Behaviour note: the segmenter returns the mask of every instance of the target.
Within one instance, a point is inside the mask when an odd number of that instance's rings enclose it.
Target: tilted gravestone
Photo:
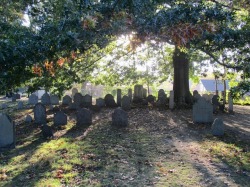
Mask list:
[[[122,94],[121,89],[117,89],[117,105],[120,106],[121,106],[121,104]]]
[[[122,109],[126,111],[130,110],[131,109],[131,105],[130,98],[127,96],[123,96],[121,103]]]
[[[3,148],[14,148],[15,146],[15,125],[13,121],[12,121],[8,115],[4,114],[0,114],[0,149]]]
[[[212,135],[217,136],[223,136],[225,131],[225,126],[222,119],[220,118],[216,118],[213,123],[211,128],[212,134]]]
[[[50,96],[46,91],[41,98],[41,103],[44,105],[50,105],[51,104],[50,100]]]
[[[76,117],[77,122],[76,124],[77,126],[81,126],[86,127],[92,124],[92,112],[89,110],[85,108],[81,108],[83,109],[79,109],[77,112]]]
[[[32,117],[29,115],[27,115],[25,119],[26,124],[27,123],[31,123],[32,121]]]
[[[37,96],[34,94],[30,95],[30,96],[28,100],[28,104],[30,105],[34,105],[38,103],[38,96]]]
[[[72,98],[74,98],[75,94],[78,93],[78,89],[77,88],[73,88],[72,91]]]
[[[83,106],[87,108],[91,107],[92,105],[92,96],[88,95],[90,94],[85,94],[87,95],[83,96]]]
[[[97,99],[96,100],[96,105],[101,106],[99,107],[104,107],[105,105],[105,100],[103,98],[99,98]]]
[[[142,102],[143,98],[143,86],[141,85],[135,85],[134,88],[134,94],[133,101],[134,103],[138,103]]]
[[[193,119],[194,123],[212,123],[213,121],[213,107],[211,103],[207,102],[204,98],[200,98],[193,106]]]
[[[54,116],[54,125],[57,126],[62,126],[67,124],[67,116],[63,111],[59,111],[55,113]]]
[[[104,99],[105,103],[106,106],[109,107],[116,107],[117,105],[115,102],[114,98],[111,94],[107,94]]]
[[[72,103],[72,99],[69,95],[65,95],[63,98],[62,103],[62,105],[70,105]]]
[[[20,109],[18,110],[23,109],[23,102],[21,101],[19,101],[17,107],[17,109]]]
[[[83,97],[81,93],[76,93],[74,96],[73,101],[74,99],[74,104],[78,107],[82,105],[83,103]]]
[[[51,95],[50,97],[50,101],[51,105],[59,105],[59,97],[56,95]]]
[[[174,100],[174,91],[172,90],[170,91],[169,104],[169,109],[172,109],[170,110],[174,109],[174,103],[175,105]]]
[[[167,103],[167,97],[164,90],[162,89],[161,88],[158,92],[158,101],[157,102],[158,106],[165,106]]]
[[[34,113],[34,121],[35,123],[40,125],[42,124],[46,124],[46,107],[41,103],[37,103],[34,107],[33,111]]]
[[[117,108],[112,115],[112,126],[119,127],[127,127],[128,125],[128,117],[127,112],[126,112],[120,108]]]

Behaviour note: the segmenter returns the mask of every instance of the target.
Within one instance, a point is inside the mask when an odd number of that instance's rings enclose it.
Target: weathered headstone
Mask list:
[[[12,97],[12,102],[16,102],[16,95],[14,93]]]
[[[14,148],[15,146],[15,125],[13,121],[12,121],[8,115],[4,114],[0,114],[0,148]]]
[[[147,100],[149,103],[153,103],[155,101],[155,97],[153,95],[149,95],[147,98]]]
[[[92,105],[92,96],[88,95],[90,94],[85,94],[87,95],[83,96],[83,106],[87,108],[91,107]]]
[[[141,85],[135,85],[134,88],[134,94],[133,101],[134,103],[138,103],[142,102],[143,96],[143,86]]]
[[[50,105],[51,104],[50,100],[50,96],[46,91],[41,98],[41,103],[44,105]]]
[[[128,125],[128,117],[127,112],[126,112],[120,108],[117,108],[112,115],[112,125],[116,127],[127,127]]]
[[[75,104],[76,104],[77,107],[81,106],[83,103],[83,97],[81,93],[77,93],[75,94],[73,99]]]
[[[85,108],[81,108],[83,109],[79,109],[77,112],[76,117],[77,122],[76,124],[77,126],[81,126],[85,127],[91,125],[92,123],[92,115],[91,111]]]
[[[59,105],[59,97],[56,95],[51,95],[50,97],[50,101],[51,105]]]
[[[31,123],[32,122],[32,118],[31,115],[27,115],[25,119],[26,124],[27,123]]]
[[[18,110],[23,109],[23,102],[21,101],[19,101],[17,107]]]
[[[16,99],[21,99],[21,95],[17,93],[15,94],[14,94]]]
[[[28,104],[30,105],[34,105],[38,103],[38,96],[37,96],[34,94],[30,95],[30,96],[28,100]]]
[[[131,109],[131,105],[130,98],[127,96],[123,96],[121,103],[122,109],[126,111],[130,110]]]
[[[143,88],[143,98],[146,99],[147,98],[147,94],[148,92],[146,88]]]
[[[70,103],[69,105],[69,109],[74,110],[76,110],[77,108],[81,108],[75,104],[77,103]]]
[[[234,113],[233,108],[233,100],[231,96],[230,95],[229,93],[228,96],[228,112],[230,113]]]
[[[196,102],[201,98],[201,96],[196,89],[195,91],[194,89],[193,94],[193,101]]]
[[[115,102],[114,98],[111,94],[107,94],[104,99],[105,103],[106,106],[109,107],[116,107],[117,105]]]
[[[99,107],[104,107],[105,105],[105,100],[103,98],[99,98],[97,99],[96,100],[96,105],[101,106]]]
[[[128,88],[128,97],[130,98],[130,102],[132,102],[133,97],[132,99],[133,95],[131,87],[129,90]]]
[[[174,91],[172,90],[170,91],[169,104],[169,109],[172,109],[170,110],[174,109]]]
[[[41,103],[37,103],[34,108],[34,122],[37,124],[41,124],[39,125],[43,124],[46,124],[46,107]]]
[[[212,123],[213,121],[213,108],[212,104],[207,102],[204,98],[200,98],[193,106],[193,121],[196,123]]]
[[[223,136],[225,131],[225,126],[222,119],[220,118],[216,118],[213,123],[211,128],[212,134],[212,135],[217,136]]]
[[[1,109],[5,109],[9,107],[8,106],[6,103],[2,103],[4,104],[1,104]]]
[[[53,135],[52,128],[46,124],[45,124],[41,126],[42,134],[45,139],[53,137]]]
[[[158,92],[158,101],[157,102],[159,106],[165,106],[167,103],[167,97],[164,90],[162,89],[161,88]]]
[[[67,124],[67,116],[63,111],[59,111],[55,113],[54,116],[54,125],[57,126],[62,126]]]
[[[122,94],[121,89],[117,89],[117,105],[120,106],[121,106],[121,104]]]
[[[101,107],[98,105],[92,105],[91,108],[92,111],[96,112],[100,112],[101,111]]]
[[[72,91],[72,98],[74,98],[75,94],[78,93],[78,89],[77,88],[73,88]]]
[[[72,103],[72,99],[69,95],[65,95],[63,98],[62,103],[62,105],[70,105]]]

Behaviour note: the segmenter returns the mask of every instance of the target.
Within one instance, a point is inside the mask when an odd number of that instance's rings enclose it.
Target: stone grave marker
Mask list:
[[[146,88],[143,88],[143,98],[146,99],[147,97],[147,93],[148,93]]]
[[[15,139],[16,141],[15,134],[15,125],[14,123],[8,115],[4,114],[0,114],[0,149],[7,148],[14,148],[15,146]]]
[[[135,85],[134,88],[134,94],[133,101],[134,103],[138,103],[142,102],[143,96],[143,86],[141,85]]]
[[[97,99],[96,100],[96,105],[101,106],[99,107],[104,107],[105,105],[105,100],[103,98],[99,98]]]
[[[69,95],[65,95],[63,98],[62,103],[62,105],[67,105],[67,106],[71,104],[72,103],[72,99]]]
[[[56,95],[51,95],[50,97],[50,101],[51,105],[59,105],[59,97]]]
[[[26,124],[27,123],[31,123],[32,122],[32,118],[31,115],[27,115],[25,119]]]
[[[74,98],[75,94],[78,93],[78,89],[77,88],[73,88],[72,91],[72,98]]]
[[[40,125],[42,124],[46,124],[46,107],[41,103],[37,103],[34,108],[33,110],[34,114],[34,121],[35,123]]]
[[[129,90],[128,88],[128,97],[130,98],[130,102],[132,102],[133,97],[132,99],[133,95],[131,87]]]
[[[18,110],[23,109],[23,102],[21,101],[19,101],[17,107]]]
[[[126,112],[120,108],[117,108],[112,115],[112,126],[119,127],[127,127],[128,125],[128,117],[127,112]]]
[[[169,109],[172,109],[170,110],[174,109],[174,91],[172,90],[170,91],[169,104]]]
[[[193,94],[193,101],[196,102],[201,98],[201,96],[196,89],[195,91],[194,89]]]
[[[21,95],[17,93],[15,94],[14,94],[16,99],[21,99]]]
[[[213,108],[212,104],[207,102],[204,98],[200,98],[193,106],[193,119],[194,123],[212,123],[213,121]]]
[[[92,124],[92,112],[89,110],[85,108],[81,108],[83,109],[80,109],[77,111],[76,118],[77,123],[76,124],[77,126],[81,126],[86,127]]]
[[[16,95],[14,93],[12,97],[12,102],[16,102]]]
[[[208,94],[203,94],[202,97],[206,99],[205,100],[208,102],[211,102],[210,98]]]
[[[233,108],[233,100],[231,96],[230,95],[229,93],[228,96],[228,112],[230,113],[234,113]]]
[[[222,119],[220,118],[216,118],[213,123],[211,128],[212,134],[212,135],[217,136],[223,136],[225,131],[225,126]]]
[[[121,105],[123,110],[127,111],[131,109],[131,105],[130,98],[127,96],[123,96],[122,98]]]
[[[36,94],[31,94],[28,100],[28,104],[30,105],[34,105],[38,103],[38,96],[34,95]]]
[[[73,99],[75,104],[76,104],[77,107],[81,106],[83,103],[83,97],[81,93],[77,93],[75,94]]]
[[[83,106],[87,108],[91,107],[92,105],[92,96],[88,95],[90,94],[85,94],[87,95],[83,96]]]
[[[155,101],[155,97],[153,95],[149,95],[147,98],[147,100],[149,103],[153,103]]]
[[[63,111],[59,111],[55,113],[54,116],[54,125],[57,126],[62,126],[67,124],[67,116]]]
[[[158,92],[158,101],[157,102],[158,106],[165,106],[167,103],[167,97],[164,90],[162,89],[161,88]]]
[[[117,89],[117,105],[120,106],[121,106],[122,93],[121,89]]]
[[[105,103],[106,106],[109,107],[116,107],[117,105],[115,102],[114,98],[111,94],[107,94],[104,99]]]
[[[44,105],[50,105],[51,104],[50,100],[50,96],[46,91],[41,98],[41,103]]]
[[[1,109],[5,109],[9,107],[8,106],[6,103],[2,103],[4,104],[1,104]]]

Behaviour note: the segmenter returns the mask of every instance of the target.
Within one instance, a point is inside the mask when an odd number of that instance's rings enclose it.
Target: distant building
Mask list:
[[[216,91],[216,80],[217,82],[217,89],[219,92],[224,91],[224,84],[222,80],[201,79],[199,83],[195,86],[194,90],[196,90],[200,93],[210,92],[211,93],[215,93]],[[226,81],[226,90],[230,90],[228,89],[230,88],[228,83],[230,82],[227,79]]]

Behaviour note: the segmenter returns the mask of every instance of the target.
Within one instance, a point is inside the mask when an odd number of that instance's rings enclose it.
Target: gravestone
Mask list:
[[[193,106],[193,119],[194,123],[212,123],[213,121],[213,108],[212,104],[207,102],[204,98],[200,98]]]
[[[67,116],[63,111],[59,111],[55,113],[54,116],[54,125],[57,126],[62,126],[67,124]]]
[[[133,97],[132,89],[128,89],[128,97],[130,98],[130,102],[132,102],[132,95]]]
[[[117,108],[112,115],[112,126],[119,127],[127,127],[128,125],[128,117],[127,112],[126,112],[120,108]]]
[[[193,101],[196,102],[201,98],[201,96],[196,89],[195,91],[194,89],[193,94]]]
[[[88,126],[92,124],[92,112],[89,110],[85,108],[81,108],[83,109],[80,109],[77,111],[76,118],[77,123],[76,124],[77,126],[81,126],[85,127]]]
[[[210,98],[208,94],[203,94],[202,97],[206,99],[205,100],[208,102],[211,102]]]
[[[42,134],[45,139],[50,138],[54,137],[53,136],[52,128],[46,124],[45,124],[41,126]]]
[[[172,109],[170,110],[174,109],[174,91],[172,91],[174,90],[170,91],[169,104],[169,109]]]
[[[46,107],[41,103],[37,103],[34,108],[33,110],[34,114],[34,121],[35,123],[40,125],[42,124],[46,124]]]
[[[99,107],[104,107],[105,105],[105,100],[103,98],[99,98],[97,99],[96,100],[96,105],[101,106]]]
[[[117,105],[120,106],[121,106],[121,104],[122,94],[121,89],[117,89]]]
[[[29,115],[27,115],[25,119],[26,124],[27,123],[31,123],[32,121],[32,117]]]
[[[78,93],[78,89],[77,88],[73,88],[72,91],[72,98],[74,98],[75,94]]]
[[[212,134],[212,135],[217,136],[223,136],[225,131],[225,127],[222,119],[220,118],[216,118],[213,123],[211,128]]]
[[[83,97],[81,93],[77,93],[75,94],[73,99],[76,106],[78,107],[82,105],[83,103]]]
[[[50,100],[50,96],[46,91],[41,98],[41,103],[44,105],[50,105],[51,104]]]
[[[143,98],[143,86],[141,85],[135,85],[134,88],[134,94],[133,101],[134,103],[138,103],[142,102]]]
[[[167,97],[164,90],[162,89],[161,88],[158,92],[158,101],[157,102],[158,106],[165,106],[167,103]]]
[[[147,100],[149,103],[153,103],[155,101],[155,97],[153,95],[149,95],[147,98]]]
[[[77,103],[70,103],[69,105],[69,109],[74,110],[76,110],[77,108],[81,108],[75,104]]]
[[[21,99],[21,95],[17,93],[18,94],[14,94],[16,99]]]
[[[23,102],[21,101],[19,101],[17,107],[18,110],[23,109]]]
[[[233,100],[231,96],[230,95],[229,93],[228,96],[228,112],[230,113],[234,113],[233,108]]]
[[[0,148],[14,148],[15,146],[15,125],[13,121],[12,121],[8,115],[4,114],[0,114]]]
[[[34,95],[36,94],[31,94],[28,100],[28,104],[30,105],[34,105],[38,103],[38,96]]]
[[[69,95],[65,95],[63,98],[62,103],[62,105],[67,105],[67,106],[72,103],[72,99]]]
[[[16,102],[16,95],[14,93],[12,97],[12,102]]]
[[[91,108],[92,111],[96,112],[100,112],[101,111],[101,107],[98,105],[92,105]]]
[[[6,103],[4,103],[1,105],[1,109],[5,109],[9,107],[8,106]]]
[[[87,108],[91,107],[92,105],[92,96],[88,95],[90,94],[85,94],[87,95],[83,96],[83,106]]]
[[[224,108],[225,106],[219,102],[219,96],[218,95],[214,95],[212,99],[213,108],[213,112],[216,113],[217,113],[218,109],[222,111],[224,111]]]
[[[143,88],[143,98],[146,99],[147,97],[147,89],[145,88]]]
[[[50,101],[51,105],[59,105],[59,97],[56,95],[51,95],[50,97]]]
[[[126,111],[130,110],[131,109],[131,105],[130,98],[127,96],[123,96],[121,103],[122,109]]]
[[[117,103],[116,105],[114,98],[111,94],[107,94],[104,99],[105,103],[106,106],[109,107],[117,107]]]

